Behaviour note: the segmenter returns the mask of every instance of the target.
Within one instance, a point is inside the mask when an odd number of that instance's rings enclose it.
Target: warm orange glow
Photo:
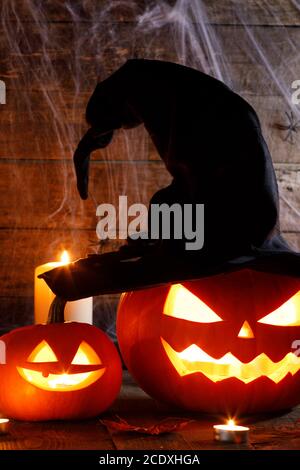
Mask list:
[[[62,253],[60,260],[63,265],[71,263],[70,262],[70,257],[68,251],[64,250]]]
[[[44,362],[57,362],[57,358],[54,352],[47,342],[44,339],[33,351],[30,355],[27,360],[29,362],[35,362],[39,363]]]
[[[162,312],[166,315],[181,319],[202,323],[210,323],[217,322],[222,320],[213,310],[200,299],[181,284],[173,284],[170,289]],[[300,290],[295,295],[277,309],[262,318],[257,322],[271,325],[284,326],[300,326]],[[238,335],[240,338],[254,338],[253,332],[248,322],[245,321]]]
[[[287,326],[300,326],[300,291],[299,291],[286,302],[279,307],[279,308],[260,319],[258,323],[270,324],[268,325]]]
[[[76,365],[98,365],[102,364],[100,359],[94,350],[89,344],[84,341],[80,344],[80,345],[71,363],[71,364]]]
[[[254,338],[254,335],[252,330],[248,322],[246,321],[245,321],[242,326],[239,332],[238,337],[243,338]]]
[[[101,366],[101,361],[99,357],[92,347],[87,343],[84,340],[80,345],[72,361],[71,365],[80,365],[84,366],[93,365],[99,365],[99,369],[87,372],[68,374],[67,371],[61,374],[54,374],[50,373],[44,376],[42,372],[28,368],[21,367],[17,367],[17,370],[24,379],[35,386],[44,390],[53,391],[72,391],[81,389],[86,387],[97,381],[105,373],[105,368]],[[57,358],[54,352],[46,341],[42,341],[34,350],[27,359],[28,364],[40,364],[54,362],[58,362]]]
[[[206,353],[200,348],[194,344],[180,352],[176,351],[161,337],[162,344],[169,359],[180,376],[183,376],[199,372],[203,374],[213,382],[218,382],[233,377],[245,383],[249,383],[264,375],[277,384],[289,373],[293,375],[300,370],[300,358],[291,352],[286,355],[281,361],[274,363],[264,352],[248,363],[243,363],[229,352],[219,359],[215,359]]]
[[[100,369],[96,371],[74,374],[49,374],[48,377],[43,377],[42,372],[34,371],[29,369],[18,367],[17,369],[20,374],[25,380],[38,388],[45,390],[52,391],[73,391],[82,389],[87,387],[98,380],[105,373],[105,368]]]
[[[223,321],[216,313],[201,300],[187,289],[180,284],[174,284],[170,289],[164,306],[163,313],[166,315],[177,318],[202,323],[209,323]]]
[[[227,421],[227,424],[218,425],[214,425],[214,429],[224,431],[249,431],[249,428],[247,427],[236,425],[235,421],[232,419],[231,419]]]

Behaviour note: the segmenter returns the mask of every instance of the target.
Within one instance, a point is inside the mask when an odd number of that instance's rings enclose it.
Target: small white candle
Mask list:
[[[227,424],[217,425],[213,425],[214,431],[214,439],[217,441],[223,442],[240,443],[244,443],[248,442],[249,432],[249,427],[240,426],[235,424],[234,420],[230,419]]]
[[[35,268],[34,281],[34,318],[36,324],[46,323],[48,316],[50,306],[55,296],[44,280],[38,278],[39,275],[54,268],[68,264],[70,262],[68,253],[64,251],[61,257],[61,261],[55,262],[49,262]],[[65,310],[65,321],[73,321],[93,324],[93,297],[88,298],[82,299],[75,301],[67,302]]]
[[[9,423],[9,419],[3,418],[1,418],[0,421],[0,434],[7,434],[8,432]]]

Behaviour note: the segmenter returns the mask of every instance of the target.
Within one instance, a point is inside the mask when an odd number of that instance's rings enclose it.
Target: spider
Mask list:
[[[286,136],[282,140],[287,141],[292,144],[294,144],[295,143],[294,134],[296,134],[300,128],[300,120],[296,120],[294,115],[292,111],[288,112],[288,111],[284,112],[288,119],[288,124],[276,124],[276,128],[283,131],[287,131],[287,132]]]

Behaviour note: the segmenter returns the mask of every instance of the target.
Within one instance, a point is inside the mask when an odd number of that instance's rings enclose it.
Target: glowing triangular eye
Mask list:
[[[57,362],[58,360],[55,354],[52,349],[49,345],[44,339],[32,352],[26,361],[31,362],[39,363],[48,362]]]
[[[257,322],[270,325],[283,326],[300,326],[300,290],[296,294],[274,311],[270,313]]]
[[[80,345],[73,359],[71,364],[74,365],[100,365],[101,361],[99,357],[94,350],[89,344],[84,341],[80,344]]]
[[[170,289],[164,307],[163,313],[166,315],[181,319],[202,323],[210,323],[222,321],[222,319],[209,307],[195,295],[183,286],[180,284],[175,284]]]

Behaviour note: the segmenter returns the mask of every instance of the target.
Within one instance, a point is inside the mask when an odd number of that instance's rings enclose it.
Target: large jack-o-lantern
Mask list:
[[[237,272],[223,274],[204,279],[124,294],[121,299],[118,312],[117,329],[120,347],[127,367],[143,389],[155,398],[189,409],[230,415],[263,412],[288,408],[300,403],[300,359],[297,355],[296,341],[300,339],[300,280],[294,278],[245,269]]]
[[[118,394],[121,384],[121,363],[117,350],[106,334],[97,328],[88,324],[72,322],[68,323],[55,321],[51,324],[29,326],[17,329],[1,337],[6,349],[6,364],[0,365],[0,380],[1,384],[0,403],[0,412],[6,416],[22,420],[47,420],[88,418],[98,415],[110,406]]]

